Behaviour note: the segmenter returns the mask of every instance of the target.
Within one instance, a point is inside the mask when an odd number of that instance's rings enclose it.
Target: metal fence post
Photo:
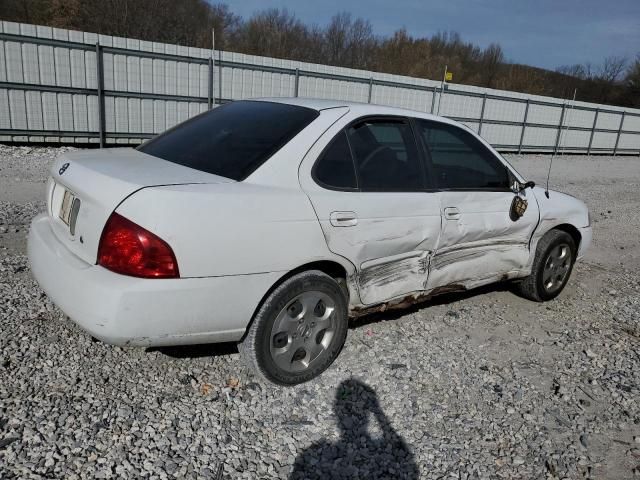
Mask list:
[[[298,97],[299,95],[299,68],[296,68],[295,71],[295,76],[294,93],[294,97]]]
[[[599,110],[598,107],[595,111],[594,119],[591,131],[590,136],[587,152],[587,155],[590,155],[593,141],[597,123],[599,114]]]
[[[368,98],[368,102],[366,103],[371,103],[372,97],[373,82],[373,78],[371,77],[370,76],[369,83]]]
[[[212,109],[213,103],[213,87],[214,89],[213,80],[213,65],[214,61],[213,57],[210,57],[208,63],[208,109]]]
[[[436,114],[439,115],[439,114],[441,107],[442,102],[444,97],[444,82],[443,85],[441,89],[440,90],[440,94],[439,94],[437,110]]]
[[[620,137],[625,117],[625,111],[623,111],[621,117],[619,127],[616,138],[613,154],[613,156],[615,156],[617,152]]]
[[[98,108],[98,128],[100,148],[104,148],[106,139],[105,128],[105,113],[104,90],[104,76],[103,53],[99,41],[96,44],[96,60],[97,86]]]
[[[487,100],[487,96],[486,91],[483,96],[483,98],[480,116],[479,123],[478,134],[481,135],[483,122],[485,109],[486,101]]]
[[[528,118],[529,107],[530,105],[530,101],[527,97],[523,121],[518,150],[518,154],[520,154],[522,150],[523,141]]]
[[[566,104],[563,103],[562,108],[559,125],[558,124],[558,128],[554,149],[554,156],[557,152],[558,148],[562,130],[564,119],[566,107]]]
[[[432,97],[431,108],[430,113],[433,114],[434,112],[435,103],[436,91],[437,87],[434,86],[432,92]]]
[[[219,94],[218,99],[218,103],[222,105],[222,51],[218,49],[218,78],[219,76],[218,88]]]

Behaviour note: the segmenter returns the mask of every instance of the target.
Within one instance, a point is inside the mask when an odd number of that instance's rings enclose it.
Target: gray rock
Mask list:
[[[637,172],[637,159],[563,156],[554,165],[556,187],[585,199],[595,213],[615,203],[618,214],[600,218],[594,229],[594,255],[577,264],[567,289],[555,300],[542,304],[530,303],[498,287],[477,295],[449,296],[408,311],[384,314],[351,326],[341,357],[319,379],[289,389],[258,383],[235,354],[211,346],[212,356],[187,348],[179,355],[133,348],[115,348],[92,340],[51,303],[30,276],[24,238],[31,218],[44,209],[44,183],[51,160],[64,148],[0,146],[0,392],[0,478],[218,478],[219,465],[225,478],[287,478],[301,459],[308,459],[308,472],[327,464],[339,479],[352,474],[367,478],[397,477],[394,459],[406,464],[413,457],[423,478],[574,478],[598,461],[612,478],[627,478],[631,473],[610,459],[632,457],[640,440],[634,420],[640,418],[640,371],[637,367],[637,343],[640,338],[640,247],[636,241],[640,225],[640,192],[628,184]],[[547,165],[548,157],[530,155],[508,157],[532,178]],[[375,391],[375,403],[360,392],[339,392],[339,384],[353,377]],[[12,199],[5,193],[24,184],[35,184],[33,198]],[[336,412],[336,394],[352,409],[341,421]],[[240,388],[228,388],[227,379],[240,378]],[[305,458],[317,446],[323,454]],[[333,463],[340,452],[349,461]],[[602,435],[621,442],[601,442]],[[406,443],[406,450],[396,443],[399,437]]]

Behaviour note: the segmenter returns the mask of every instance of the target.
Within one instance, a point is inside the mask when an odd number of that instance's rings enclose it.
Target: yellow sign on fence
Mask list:
[[[446,72],[445,79],[447,81],[452,81],[453,77],[453,73],[451,72]]]

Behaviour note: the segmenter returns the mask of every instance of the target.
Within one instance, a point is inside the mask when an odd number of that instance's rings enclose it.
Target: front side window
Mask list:
[[[254,171],[320,114],[315,110],[303,107],[272,102],[252,101],[236,101],[224,105],[190,119],[182,123],[138,147],[139,151],[191,168],[240,181],[244,179]]]
[[[476,138],[471,134],[455,126],[431,121],[418,120],[418,130],[423,139],[430,158],[433,174],[438,188],[448,190],[508,190],[510,186],[509,170]]]
[[[348,138],[358,171],[359,188],[363,191],[417,191],[424,188],[423,176],[420,163],[420,158],[411,127],[405,120],[366,120],[347,128]]]

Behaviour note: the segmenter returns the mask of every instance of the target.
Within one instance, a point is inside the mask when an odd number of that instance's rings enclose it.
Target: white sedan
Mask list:
[[[237,341],[244,357],[258,375],[282,385],[302,383],[320,374],[336,359],[346,339],[348,317],[416,302],[439,293],[469,289],[498,281],[513,280],[522,294],[535,301],[551,300],[566,286],[574,263],[588,248],[592,235],[588,211],[583,202],[553,190],[547,198],[543,190],[522,178],[487,142],[458,122],[415,111],[348,102],[282,98],[233,102],[199,115],[136,148],[89,150],[65,154],[55,161],[47,187],[47,211],[33,220],[27,244],[32,273],[48,295],[68,316],[91,335],[110,344],[152,346]]]

